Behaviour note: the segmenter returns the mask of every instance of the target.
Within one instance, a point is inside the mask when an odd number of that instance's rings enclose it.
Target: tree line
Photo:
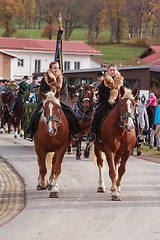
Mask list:
[[[125,33],[128,32],[128,37],[138,36],[139,39],[148,35],[150,28],[152,36],[160,36],[160,1],[154,0],[6,0],[0,0],[0,27],[4,29],[3,37],[12,37],[16,30],[15,23],[18,22],[19,29],[23,28],[28,29],[37,27],[41,28],[43,21],[46,25],[44,29],[43,35],[49,39],[52,39],[53,32],[57,30],[58,26],[58,19],[60,12],[63,18],[64,40],[69,41],[73,31],[78,28],[88,28],[88,43],[97,43],[100,32],[105,31],[110,31],[110,42],[120,42],[123,38]]]

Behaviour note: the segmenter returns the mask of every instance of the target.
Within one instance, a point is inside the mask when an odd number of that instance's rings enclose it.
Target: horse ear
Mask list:
[[[45,100],[47,96],[47,95],[42,92],[41,91],[41,96],[43,100]]]
[[[132,94],[135,98],[138,94],[138,87],[137,87],[132,91]]]
[[[59,99],[60,97],[60,88],[57,88],[57,90],[55,96],[55,97]]]
[[[120,89],[120,94],[122,98],[125,92],[124,86],[121,86]]]

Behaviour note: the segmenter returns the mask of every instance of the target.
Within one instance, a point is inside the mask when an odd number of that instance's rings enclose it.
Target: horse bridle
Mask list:
[[[128,112],[127,112],[123,114],[121,110],[121,99],[120,101],[119,111],[120,113],[120,123],[117,119],[116,121],[120,127],[126,129],[125,126],[125,124],[123,120],[126,118],[132,118],[135,124],[135,114]]]
[[[58,126],[56,127],[58,127],[60,123],[60,119],[62,108],[60,105],[60,112],[58,116],[51,115],[47,117],[46,116],[46,110],[44,106],[43,105],[44,115],[46,118],[46,123],[48,124],[49,121],[54,121],[58,123]]]
[[[82,92],[78,98],[77,97],[77,102],[75,110],[74,108],[75,113],[80,119],[87,120],[91,119],[91,115],[93,110],[93,104],[94,106],[93,100],[92,100],[88,97],[89,93],[86,94],[85,98],[83,98],[84,93]],[[89,101],[90,105],[90,111],[86,113],[86,111],[84,111],[83,106],[83,102],[85,101]],[[86,110],[88,110],[87,108]]]

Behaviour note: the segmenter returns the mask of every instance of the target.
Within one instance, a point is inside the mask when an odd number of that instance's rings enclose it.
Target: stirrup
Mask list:
[[[92,133],[89,138],[88,141],[92,143],[93,142],[94,143],[96,139],[96,134],[94,133]]]
[[[10,113],[11,117],[13,115],[13,111],[10,111],[9,115]]]

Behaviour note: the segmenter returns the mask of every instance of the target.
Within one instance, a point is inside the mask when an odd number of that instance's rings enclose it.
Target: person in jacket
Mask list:
[[[119,95],[119,93],[117,96],[115,100],[114,101],[110,101],[111,86],[108,83],[108,81],[106,82],[105,78],[101,83],[99,87],[98,96],[99,94],[98,102],[98,106],[94,114],[94,117],[91,124],[91,134],[88,140],[90,141],[88,142],[95,142],[96,138],[96,134],[98,134],[99,129],[99,125],[100,127],[102,121],[113,108],[114,108],[118,101]],[[116,64],[110,64],[108,68],[108,72],[107,72],[113,80],[114,81],[115,76],[119,73],[118,68]]]
[[[155,113],[157,104],[157,100],[154,93],[150,93],[150,98],[147,109],[147,112],[149,120],[149,124],[148,137],[149,145],[150,143],[150,135],[153,129],[154,125]],[[154,144],[156,147],[156,136],[154,140]]]
[[[156,134],[157,144],[157,150],[160,151],[160,100],[157,101],[158,105],[155,112],[154,125],[153,129],[150,136],[150,148],[153,148],[154,144],[154,137]]]
[[[137,155],[141,155],[141,144],[145,142],[144,138],[141,138],[144,136],[142,135],[144,130],[148,131],[149,127],[149,121],[148,116],[145,105],[140,103],[140,97],[138,96],[135,98],[136,102],[136,122],[137,120],[136,127],[136,132],[137,140],[136,144],[137,150]],[[139,141],[138,138],[142,139],[142,141]],[[139,134],[140,132],[140,136]]]
[[[56,61],[50,63],[48,71],[47,71],[42,79],[40,84],[37,105],[30,119],[27,129],[28,134],[26,138],[28,140],[32,141],[34,136],[35,131],[36,131],[39,119],[43,111],[43,101],[41,97],[41,92],[46,93],[50,91],[51,90],[56,93],[56,89],[59,88],[60,90],[60,100],[62,108],[63,111],[68,121],[69,125],[70,134],[73,140],[75,141],[79,140],[79,136],[78,135],[80,132],[80,128],[78,120],[73,112],[68,91],[67,83],[64,77],[63,77],[59,68],[59,63]]]
[[[23,78],[23,82],[22,80],[19,85],[19,89],[16,97],[14,102],[13,103],[11,108],[10,115],[13,115],[13,113],[18,104],[22,97],[22,94],[26,93],[28,90],[28,81],[29,79],[27,75],[26,74]]]

